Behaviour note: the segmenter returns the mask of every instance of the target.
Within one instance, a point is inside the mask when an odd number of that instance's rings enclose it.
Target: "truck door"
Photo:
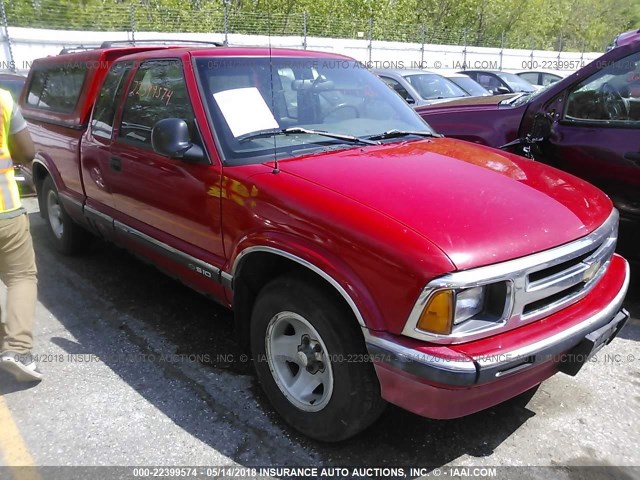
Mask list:
[[[221,168],[206,158],[198,163],[169,158],[154,151],[151,144],[152,127],[161,119],[176,118],[184,120],[189,127],[192,142],[205,149],[185,81],[182,61],[178,59],[151,60],[142,63],[135,73],[126,93],[118,127],[111,149],[109,163],[111,174],[118,177],[113,190],[115,206],[119,213],[116,225],[117,235],[127,242],[133,237],[165,258],[168,268],[190,269],[194,273],[212,279],[217,273],[207,266],[220,267],[224,262],[221,227],[220,198],[215,194],[221,182]]]
[[[102,84],[94,106],[89,126],[82,139],[80,151],[83,184],[86,196],[86,211],[95,226],[105,237],[109,238],[113,236],[113,226],[109,219],[113,217],[116,211],[113,199],[113,183],[118,180],[118,176],[112,171],[109,164],[111,156],[110,152],[112,141],[114,120],[119,99],[126,83],[127,75],[131,70],[132,62],[117,62],[112,65]]]

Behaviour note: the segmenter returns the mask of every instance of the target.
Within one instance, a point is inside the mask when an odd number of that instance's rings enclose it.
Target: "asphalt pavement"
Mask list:
[[[390,406],[376,425],[354,438],[336,445],[314,442],[288,428],[270,408],[260,390],[250,365],[234,343],[231,313],[113,245],[97,242],[89,252],[77,257],[65,257],[55,253],[34,199],[27,199],[39,270],[39,302],[37,307],[34,350],[46,379],[35,387],[17,383],[0,371],[0,478],[19,478],[17,471],[1,467],[35,464],[34,478],[53,477],[45,466],[224,466],[247,467],[421,466],[450,468],[502,466],[609,466],[614,478],[638,478],[640,458],[640,275],[635,274],[626,305],[633,317],[618,339],[608,346],[574,378],[559,374],[544,382],[527,404],[522,398],[461,419],[442,421],[428,420]],[[570,470],[556,469],[559,478],[578,478]]]

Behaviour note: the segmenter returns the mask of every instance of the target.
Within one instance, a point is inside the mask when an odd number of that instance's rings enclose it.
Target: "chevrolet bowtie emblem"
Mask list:
[[[591,264],[590,264],[584,274],[584,281],[588,281],[592,279],[600,268],[600,264],[599,262],[595,262]]]

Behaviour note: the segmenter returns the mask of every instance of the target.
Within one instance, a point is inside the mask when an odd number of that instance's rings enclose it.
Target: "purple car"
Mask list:
[[[586,179],[608,193],[621,213],[622,221],[631,225],[632,233],[620,238],[623,243],[635,244],[633,256],[638,256],[640,241],[640,147],[640,38],[632,42],[616,47],[570,76],[532,93],[523,93],[507,99],[488,97],[455,100],[445,104],[417,107],[417,111],[434,129],[444,135],[494,147],[503,147],[517,153],[533,155],[535,159],[552,165]]]
[[[609,48],[610,49],[620,46],[629,44],[640,39],[640,29],[635,29],[620,34],[615,38],[612,44]]]

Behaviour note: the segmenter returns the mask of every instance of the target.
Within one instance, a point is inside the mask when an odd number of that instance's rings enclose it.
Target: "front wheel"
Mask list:
[[[80,252],[90,243],[91,239],[90,234],[76,223],[72,219],[65,210],[60,201],[57,189],[51,177],[46,177],[42,184],[42,190],[40,198],[40,206],[52,236],[54,245],[57,250],[64,254],[71,255]]]
[[[272,281],[261,291],[255,304],[251,320],[251,346],[258,378],[273,407],[293,428],[314,439],[325,441],[340,441],[359,433],[376,420],[383,411],[385,404],[380,395],[379,384],[372,364],[367,361],[366,349],[357,322],[331,291],[302,275],[286,275]]]

